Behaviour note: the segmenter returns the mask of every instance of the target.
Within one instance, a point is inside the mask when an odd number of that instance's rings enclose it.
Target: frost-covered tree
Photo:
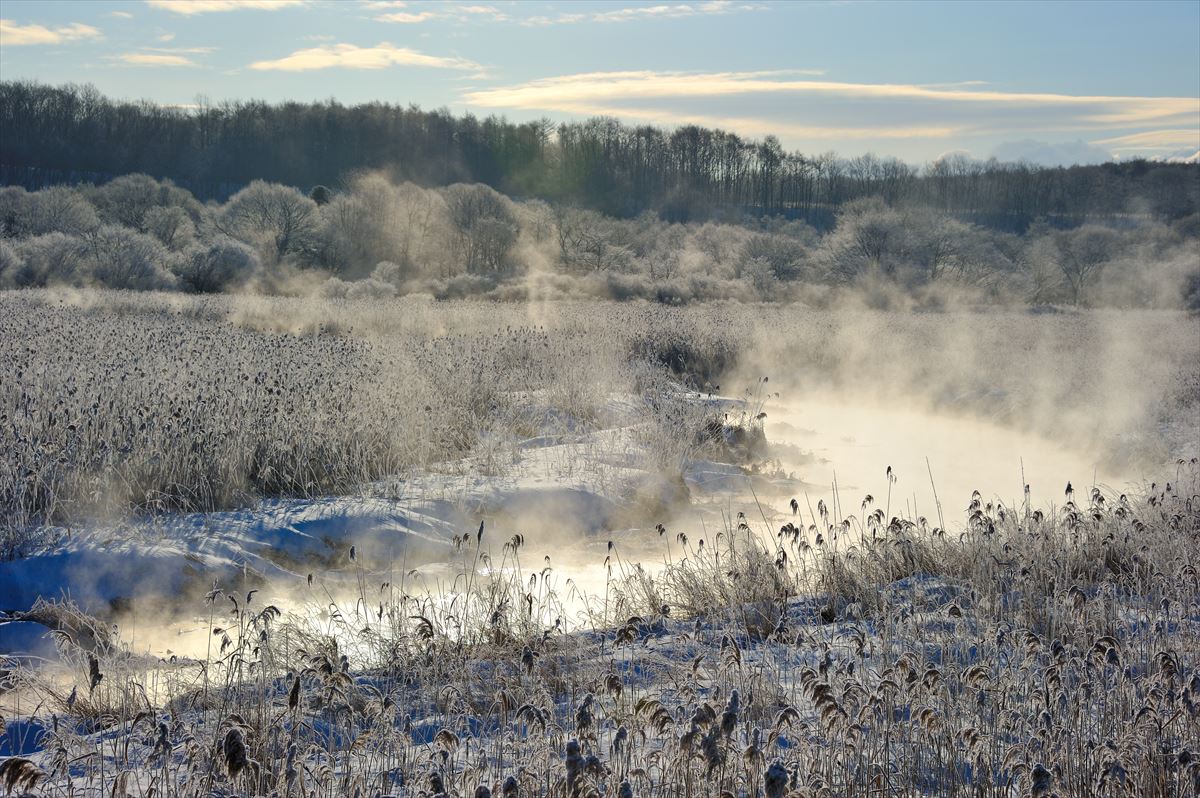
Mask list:
[[[318,205],[296,188],[259,180],[253,182],[233,196],[223,208],[217,223],[222,231],[247,243],[265,244],[276,258],[306,251],[311,245],[318,228]]]
[[[745,261],[758,261],[764,265],[777,280],[789,281],[799,279],[804,270],[806,253],[804,246],[796,239],[788,236],[767,234],[755,234],[747,240],[743,250],[742,256]]]
[[[1092,224],[1087,224],[1075,229],[1058,233],[1055,237],[1058,253],[1058,264],[1069,290],[1072,302],[1076,304],[1080,302],[1085,291],[1107,262],[1118,256],[1122,250],[1121,236],[1115,230]]]
[[[333,273],[345,277],[358,277],[372,263],[378,262],[380,252],[386,248],[379,245],[381,234],[385,227],[381,220],[382,210],[379,206],[372,206],[366,198],[350,193],[344,193],[336,196],[321,207],[320,248],[320,262]]]
[[[558,246],[560,263],[568,269],[588,272],[625,270],[632,258],[632,254],[616,228],[618,224],[598,213],[569,207],[559,206],[555,211],[555,233]]]
[[[168,268],[174,256],[155,238],[123,227],[107,225],[100,228],[88,237],[86,246],[88,277],[91,282],[107,288],[137,290],[163,290],[177,287],[177,280]]]
[[[439,273],[458,252],[450,244],[454,237],[449,220],[445,200],[438,192],[423,189],[411,183],[393,184],[377,172],[356,176],[347,189],[321,208],[319,261],[340,277],[360,278],[369,274],[376,264],[385,261],[396,264],[409,276],[415,276],[420,272]]]
[[[386,299],[396,297],[397,289],[393,284],[381,281],[372,277],[351,283],[347,293],[348,298],[355,299]]]
[[[17,252],[15,247],[8,241],[0,239],[0,289],[15,287],[16,275],[24,268],[24,261]]]
[[[209,244],[193,247],[174,261],[173,269],[183,289],[198,293],[218,293],[244,284],[259,274],[261,263],[256,252],[245,244],[230,238],[222,236]]]
[[[0,238],[16,238],[25,234],[23,227],[27,213],[28,193],[22,186],[5,186],[0,188]]]
[[[140,230],[144,215],[154,204],[157,191],[157,181],[145,174],[131,174],[118,177],[107,183],[94,189],[91,193],[91,198],[100,212],[103,221]]]
[[[388,261],[381,261],[376,266],[371,275],[372,279],[398,287],[403,284],[407,276],[407,271],[402,265]]]
[[[456,258],[467,272],[475,274],[502,271],[508,267],[507,257],[517,240],[517,220],[509,206],[510,201],[489,187],[481,184],[454,184],[443,191],[454,233],[453,246]]]
[[[834,231],[823,240],[820,256],[833,280],[848,282],[871,271],[877,271],[887,275],[895,274],[904,250],[905,232],[901,215],[881,200],[872,198],[849,203],[843,208]]]
[[[143,218],[145,232],[153,236],[171,250],[183,250],[195,240],[196,228],[191,218],[184,209],[178,206],[157,206],[147,210]]]
[[[100,220],[94,207],[75,189],[65,186],[55,186],[29,194],[25,208],[24,233],[31,235],[39,235],[52,232],[59,232],[70,235],[82,235],[99,227]]]
[[[14,287],[31,287],[51,285],[77,285],[84,282],[88,250],[85,242],[80,238],[56,232],[21,240],[14,248],[19,261],[11,275],[7,277],[7,282]]]

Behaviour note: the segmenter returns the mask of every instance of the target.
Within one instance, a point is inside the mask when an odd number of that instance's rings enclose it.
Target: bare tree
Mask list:
[[[195,247],[176,260],[174,270],[183,288],[198,293],[217,293],[242,284],[251,279],[259,272],[260,264],[257,254],[249,247],[242,243],[227,237],[222,237],[206,246]]]
[[[108,288],[138,290],[157,290],[175,288],[177,283],[175,276],[167,269],[172,256],[157,239],[119,226],[107,225],[100,228],[87,238],[87,256],[88,275],[93,282]]]
[[[31,287],[57,284],[76,285],[82,283],[87,249],[83,239],[57,232],[25,239],[19,242],[14,249],[18,262],[10,265],[5,277],[7,284],[16,287]]]
[[[458,184],[447,187],[444,192],[451,223],[456,233],[454,243],[456,254],[468,273],[496,272],[507,268],[507,256],[516,241],[518,229],[516,219],[508,205],[508,200],[491,188],[480,184]]]
[[[186,212],[178,206],[152,207],[144,214],[143,221],[146,232],[153,236],[170,249],[175,250],[182,250],[191,244],[195,237],[195,226]]]
[[[559,247],[560,262],[569,268],[585,271],[609,271],[622,267],[629,261],[630,253],[624,246],[613,240],[606,228],[606,219],[598,213],[562,206],[555,208],[555,231]]]
[[[1055,238],[1058,250],[1058,264],[1069,289],[1073,303],[1078,304],[1091,281],[1097,276],[1106,263],[1118,255],[1120,250],[1120,236],[1116,231],[1097,225],[1088,224],[1072,230],[1058,233]]]
[[[99,227],[100,221],[95,209],[77,190],[64,186],[54,186],[28,195],[23,226],[26,233],[32,235],[39,235],[51,232],[60,232],[71,235],[81,235]]]
[[[221,231],[247,242],[265,236],[272,246],[274,256],[282,258],[289,254],[304,251],[310,244],[317,229],[318,219],[317,204],[295,188],[262,181],[254,181],[232,197],[223,209],[218,225]]]

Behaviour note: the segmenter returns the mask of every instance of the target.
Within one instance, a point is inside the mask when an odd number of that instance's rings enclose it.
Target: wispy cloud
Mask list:
[[[758,3],[740,3],[729,0],[709,0],[709,2],[689,3],[671,3],[622,7],[593,13],[567,12],[552,16],[538,15],[520,20],[523,26],[541,26],[561,24],[572,24],[587,21],[606,23],[630,22],[639,20],[668,19],[729,14],[744,12],[768,10],[768,6]]]
[[[181,67],[198,67],[202,65],[190,56],[210,54],[216,49],[212,47],[144,47],[134,52],[128,52],[106,57],[110,61],[132,66]]]
[[[300,72],[333,68],[375,70],[396,66],[410,66],[454,70],[481,72],[484,67],[472,61],[456,57],[433,56],[405,47],[398,47],[385,42],[371,47],[361,47],[352,44],[342,43],[298,50],[280,59],[258,61],[251,64],[250,69],[270,71]]]
[[[597,13],[591,16],[592,20],[598,22],[624,22],[642,19],[658,19],[727,14],[739,11],[752,11],[765,10],[766,6],[759,4],[736,4],[727,0],[711,0],[713,1],[696,4],[665,4],[649,6],[633,6]]]
[[[108,16],[121,19],[133,19],[133,14],[129,12],[121,11],[112,11],[108,12]]]
[[[538,103],[564,103],[634,97],[651,98],[691,96],[696,97],[754,94],[830,95],[864,99],[898,99],[971,104],[1085,106],[1091,108],[1091,118],[1100,123],[1154,119],[1164,116],[1195,114],[1200,110],[1200,101],[1190,98],[1164,98],[1072,95],[949,88],[907,84],[858,83],[780,79],[787,71],[709,73],[626,71],[587,73],[542,79],[512,86],[474,92],[469,99],[483,105],[513,105],[517,107],[541,107]],[[813,74],[814,70],[802,70],[801,74]]]
[[[1137,133],[1106,138],[1093,141],[1092,144],[1105,147],[1118,154],[1154,153],[1158,154],[1186,150],[1195,151],[1200,150],[1200,129],[1161,129],[1144,131]]]
[[[174,54],[206,54],[214,52],[217,48],[213,47],[144,47],[140,49],[147,52],[152,52]]]
[[[277,10],[306,4],[308,0],[146,0],[147,4],[153,7],[188,16],[206,13],[235,11],[247,9],[262,10]]]
[[[377,21],[407,24],[415,24],[431,20],[440,16],[434,12],[426,11],[416,13],[400,11],[380,15],[375,18]]]
[[[388,9],[399,8],[407,8],[407,4],[387,5],[371,1],[363,6],[372,10],[388,11],[374,16],[375,21],[405,24],[416,24],[441,19],[464,21],[474,20],[507,21],[511,18],[498,8],[488,5],[468,4],[444,2],[433,7],[434,9],[394,11]]]
[[[799,77],[796,72],[732,72],[710,73],[627,71],[575,74],[465,92],[462,102],[477,108],[524,110],[585,116],[607,115],[662,124],[700,124],[722,127],[754,135],[774,132],[795,142],[809,144],[849,139],[941,138],[1075,131],[1128,135],[1140,128],[1153,128],[1162,139],[1165,132],[1177,133],[1178,147],[1193,141],[1200,126],[1200,100],[1186,97],[1101,96],[999,91],[971,83],[932,85],[839,82]]]
[[[115,56],[111,59],[126,64],[136,66],[176,67],[193,67],[200,66],[197,62],[183,55],[153,52],[131,52]]]
[[[82,23],[73,23],[69,25],[51,28],[37,24],[21,25],[10,19],[0,19],[0,42],[6,46],[17,46],[51,44],[56,44],[73,41],[101,38],[102,34],[99,29]]]

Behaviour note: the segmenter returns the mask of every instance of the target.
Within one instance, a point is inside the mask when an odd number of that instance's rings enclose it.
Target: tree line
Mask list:
[[[1172,222],[1144,219],[1060,228],[1038,221],[1022,235],[966,222],[942,210],[868,197],[844,202],[830,231],[782,216],[745,218],[736,224],[716,221],[672,223],[649,211],[628,219],[538,199],[514,200],[481,183],[431,188],[390,181],[384,174],[359,172],[337,188],[316,187],[306,193],[296,187],[255,180],[222,203],[204,203],[173,182],[132,173],[101,184],[56,185],[30,192],[19,186],[0,187],[0,290],[54,286],[366,297],[426,294],[441,298],[476,296],[513,300],[564,297],[638,298],[673,304],[713,300],[794,301],[817,306],[848,302],[880,307],[942,307],[948,304],[1065,304],[1200,309],[1200,213]]]
[[[650,210],[666,221],[678,222],[784,216],[830,230],[844,204],[875,196],[892,205],[918,205],[999,230],[1022,232],[1036,220],[1066,228],[1097,219],[1182,219],[1200,211],[1200,165],[1137,161],[1057,168],[948,156],[919,168],[895,159],[867,155],[849,159],[787,151],[773,135],[755,141],[730,132],[690,125],[668,130],[653,126],[628,126],[608,117],[558,124],[546,119],[521,123],[380,102],[347,106],[334,101],[312,102],[210,101],[201,97],[190,107],[169,107],[146,101],[113,100],[89,85],[50,86],[28,81],[1,81],[0,90],[0,181],[33,189],[56,183],[101,182],[133,172],[170,180],[204,200],[224,200],[257,179],[310,189],[319,185],[342,187],[358,172],[383,169],[392,179],[429,187],[480,182],[514,198],[539,198],[630,219]]]

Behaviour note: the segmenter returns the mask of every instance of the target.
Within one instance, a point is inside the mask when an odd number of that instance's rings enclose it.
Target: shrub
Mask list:
[[[183,210],[195,224],[203,216],[203,208],[190,192],[175,185],[170,180],[158,181],[147,175],[138,173],[118,177],[106,184],[85,191],[98,210],[101,222],[129,227],[146,233],[147,224],[146,215],[153,207],[177,207]]]
[[[510,200],[484,184],[455,184],[445,189],[444,194],[452,225],[456,233],[453,242],[456,257],[465,270],[471,274],[500,271],[509,267],[508,256],[516,242],[518,230],[517,221],[510,207]]]
[[[747,241],[743,249],[742,258],[747,261],[757,260],[763,263],[774,278],[781,280],[798,280],[804,272],[805,251],[804,246],[796,239],[778,235],[756,234]]]
[[[372,277],[364,280],[349,283],[346,294],[349,299],[384,299],[395,298],[398,289],[393,284],[376,279]]]
[[[162,290],[177,287],[178,281],[168,268],[172,261],[172,256],[156,238],[122,227],[107,225],[98,230],[86,240],[88,275],[91,282],[108,288],[138,290]]]
[[[28,195],[25,211],[24,231],[31,235],[39,235],[52,232],[59,232],[71,235],[80,235],[90,232],[99,226],[100,221],[95,209],[85,198],[74,189],[63,186],[55,186]]]
[[[13,238],[25,235],[24,222],[27,214],[28,192],[21,186],[5,186],[0,188],[0,237]]]
[[[372,279],[381,282],[390,284],[398,288],[405,281],[406,273],[406,269],[399,264],[388,261],[381,261],[376,266],[371,275]]]
[[[154,207],[147,210],[144,216],[144,225],[146,232],[158,239],[163,245],[173,250],[182,250],[192,243],[195,237],[195,226],[188,214],[178,206]]]
[[[8,241],[0,240],[0,289],[12,287],[17,274],[24,268],[24,261],[13,246]]]
[[[226,237],[222,237],[207,246],[194,247],[174,262],[174,269],[182,288],[197,293],[217,293],[245,284],[259,273],[261,266],[257,254],[250,248],[242,243]]]
[[[282,258],[288,254],[305,252],[311,247],[318,227],[319,214],[317,204],[294,187],[256,180],[233,196],[223,208],[218,223],[222,231],[247,243],[264,245],[275,257]]]
[[[87,248],[83,239],[58,232],[54,232],[21,241],[15,248],[17,257],[20,263],[6,280],[13,287],[36,287],[50,285],[77,285],[83,282]]]

